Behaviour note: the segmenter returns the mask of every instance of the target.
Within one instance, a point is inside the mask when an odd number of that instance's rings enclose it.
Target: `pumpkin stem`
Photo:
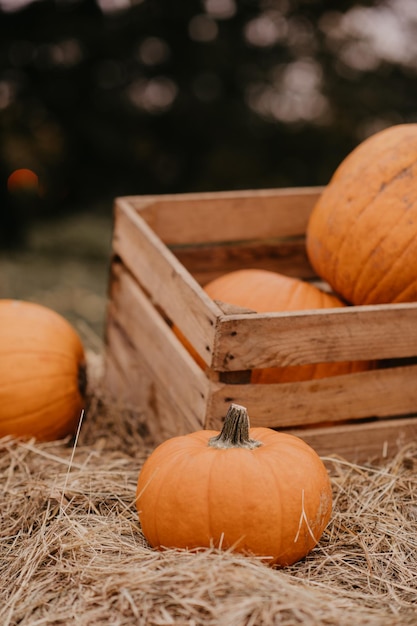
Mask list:
[[[263,444],[261,442],[250,438],[249,433],[249,417],[246,408],[240,405],[232,403],[229,408],[221,432],[216,436],[209,439],[208,446],[216,448],[232,448],[237,447],[242,448],[253,449]]]

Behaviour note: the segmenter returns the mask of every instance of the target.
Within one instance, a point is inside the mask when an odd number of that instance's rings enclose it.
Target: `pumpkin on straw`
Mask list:
[[[23,437],[34,437],[40,440],[50,440],[59,439],[75,433],[85,403],[86,369],[84,349],[80,338],[70,323],[59,314],[45,306],[30,302],[15,300],[0,300],[0,436],[9,435]]]
[[[331,516],[332,496],[330,481],[326,468],[314,450],[299,437],[265,428],[250,428],[247,410],[239,405],[231,404],[221,433],[204,430],[172,438],[159,445],[147,459],[139,475],[137,486],[136,504],[143,533],[152,547],[194,549],[213,546],[259,556],[271,564],[282,566],[290,565],[306,556],[318,542]]]

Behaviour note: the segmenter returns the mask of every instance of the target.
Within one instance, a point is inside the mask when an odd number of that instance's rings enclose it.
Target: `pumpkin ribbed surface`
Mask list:
[[[209,441],[220,434],[214,431],[205,430],[170,439],[158,446],[148,458],[139,474],[136,504],[143,533],[152,547],[192,549],[214,546],[264,557],[272,564],[288,565],[304,557],[318,542],[330,518],[332,505],[331,487],[327,471],[315,451],[298,437],[264,428],[254,428],[249,431],[250,437],[261,445],[252,449],[239,447],[213,448]]]
[[[283,310],[292,311],[307,309],[329,308],[343,306],[343,304],[338,298],[319,289],[310,283],[275,272],[259,269],[243,269],[224,274],[205,285],[204,289],[211,298],[244,307],[250,308],[258,312],[270,312]]]
[[[417,301],[417,124],[405,124],[388,128],[368,138],[349,154],[338,168],[313,209],[307,229],[307,252],[311,263],[317,274],[329,283],[337,294],[349,302],[357,305]]]
[[[319,289],[313,285],[301,280],[266,270],[252,269],[244,269],[225,274],[208,283],[204,288],[206,292],[212,299],[222,301],[234,305],[250,308],[259,313],[269,313],[273,312],[331,308],[345,306],[340,299]],[[369,369],[369,362],[332,362],[316,364],[259,369],[252,370],[251,383],[269,383],[299,381],[315,379]]]
[[[14,300],[0,300],[0,435],[33,436],[41,440],[58,439],[75,432],[84,404],[83,392],[85,385],[85,361],[83,345],[74,329],[63,317],[46,307],[33,303]]]

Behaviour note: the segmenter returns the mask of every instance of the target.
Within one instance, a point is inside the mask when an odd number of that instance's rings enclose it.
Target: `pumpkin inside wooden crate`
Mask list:
[[[200,428],[219,428],[231,401],[247,407],[253,426],[268,426],[298,433],[322,454],[337,453],[356,460],[394,453],[400,445],[417,434],[417,388],[414,382],[417,368],[413,361],[417,354],[417,304],[411,303],[258,314],[221,306],[206,295],[202,286],[219,275],[243,267],[270,269],[324,286],[312,270],[305,252],[305,235],[308,218],[322,190],[308,188],[120,198],[116,200],[109,307],[107,321],[105,383],[109,394],[146,415],[150,436],[156,442]],[[276,384],[251,384],[248,373],[255,368],[355,360],[378,360],[377,369],[316,380]],[[177,326],[207,366],[203,371],[171,329]]]

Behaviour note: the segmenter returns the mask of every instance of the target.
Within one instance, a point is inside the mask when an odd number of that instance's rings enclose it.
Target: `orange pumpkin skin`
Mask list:
[[[335,292],[349,302],[357,305],[417,301],[417,124],[404,124],[391,127],[373,135],[357,146],[339,166],[315,206],[308,223],[306,244],[308,256],[315,271],[332,286]]]
[[[46,307],[33,303],[15,300],[0,300],[0,436],[11,435],[21,437],[34,437],[43,441],[58,439],[75,432],[84,404],[85,372],[85,361],[83,345],[74,329],[62,316]]]
[[[251,428],[249,435],[263,444],[255,449],[234,448],[218,449],[209,446],[208,441],[218,432],[205,430],[167,440],[156,448],[144,464],[137,483],[136,504],[143,534],[153,548],[166,548],[195,549],[213,546],[262,557],[271,565],[287,566],[305,557],[318,542],[331,517],[332,497],[330,481],[325,467],[315,451],[298,437],[264,428]]]
[[[343,302],[336,297],[321,290],[313,285],[301,280],[270,271],[259,269],[244,269],[225,274],[213,280],[203,288],[212,299],[251,309],[259,313],[331,308],[345,306]],[[371,365],[367,362],[331,362],[314,364],[258,369],[252,370],[250,382],[264,384],[310,380],[367,370]],[[197,360],[202,364],[201,358]]]

